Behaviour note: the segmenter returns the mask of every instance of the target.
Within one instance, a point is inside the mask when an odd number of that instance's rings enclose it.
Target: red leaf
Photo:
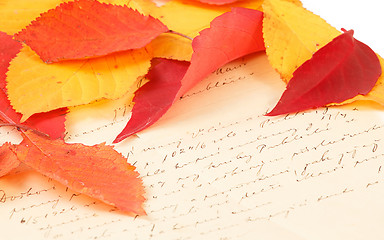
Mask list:
[[[22,115],[16,112],[11,106],[6,93],[6,82],[5,80],[9,65],[10,61],[15,57],[22,47],[20,43],[12,39],[12,36],[6,34],[0,31],[0,42],[2,43],[0,46],[0,119],[8,123],[19,124],[22,117]],[[53,139],[62,138],[64,137],[65,127],[65,117],[66,109],[60,109],[46,113],[42,113],[36,114],[32,116],[26,121],[22,124],[47,134]]]
[[[199,2],[211,4],[216,5],[220,5],[227,4],[239,1],[237,0],[198,0]]]
[[[367,94],[373,87],[381,74],[381,66],[377,55],[365,44],[353,38],[353,30],[344,33],[333,40],[315,53],[312,58],[306,62],[295,71],[292,78],[289,82],[285,91],[276,106],[267,116],[272,116],[300,111],[313,108],[324,106],[331,103],[340,103],[361,94]]]
[[[14,169],[19,166],[20,162],[15,154],[15,153],[10,150],[11,144],[9,143],[4,143],[0,148],[0,177],[1,177],[7,174]]]
[[[189,68],[183,78],[178,80],[176,77],[171,81],[178,85],[173,87],[168,93],[168,98],[160,97],[149,100],[152,96],[145,97],[143,96],[138,99],[134,98],[135,106],[146,105],[150,102],[152,106],[158,105],[157,101],[161,101],[161,108],[157,111],[149,110],[153,108],[145,108],[138,113],[138,110],[132,112],[132,116],[125,129],[114,142],[118,142],[131,135],[150,126],[162,116],[172,105],[179,98],[199,82],[208,76],[215,70],[225,64],[235,59],[254,52],[265,50],[262,34],[262,25],[263,15],[260,11],[242,8],[233,8],[231,12],[227,12],[216,18],[211,23],[211,27],[200,32],[200,35],[195,38],[192,43],[194,51]],[[142,94],[152,93],[156,92],[157,84],[152,85],[148,85],[146,90]],[[160,79],[161,71],[155,77]],[[180,85],[177,81],[181,81],[181,85],[180,89],[176,88]],[[148,103],[140,103],[140,101],[146,102]]]
[[[113,205],[121,210],[132,213],[142,215],[146,213],[142,207],[145,198],[143,197],[144,191],[141,179],[138,178],[139,174],[135,171],[135,167],[127,163],[127,159],[117,152],[110,146],[102,144],[91,146],[87,146],[80,144],[67,144],[62,140],[50,140],[27,131],[23,135],[24,139],[20,145],[14,146],[14,150],[19,160],[45,175],[58,181],[74,190],[88,195]]]
[[[158,59],[159,62],[151,68],[147,76],[150,81],[136,91],[133,101],[135,104],[132,110],[132,116],[129,123],[117,137],[115,142],[119,142],[127,137],[148,127],[158,120],[171,106],[181,86],[181,80],[188,68],[189,62],[165,59]]]
[[[145,16],[134,10],[126,6],[120,6],[102,3],[94,0],[76,0],[73,2],[63,3],[56,8],[45,12],[22,31],[16,34],[16,39],[24,42],[32,48],[41,58],[44,62],[55,62],[67,59],[79,59],[88,57],[101,56],[114,52],[144,47],[153,39],[161,33],[168,31],[167,27],[158,20],[150,16]]]
[[[182,87],[179,93],[178,97],[184,94],[200,81],[208,76],[218,68],[238,58],[254,52],[265,50],[262,29],[263,13],[259,11],[245,8],[233,8],[231,12],[227,12],[216,18],[211,23],[211,27],[200,32],[200,35],[195,38],[192,44],[194,51],[191,60],[191,65],[182,81]]]
[[[12,59],[19,53],[22,47],[22,46],[19,42],[12,40],[12,36],[8,35],[5,33],[0,31],[0,83],[0,88],[5,89],[5,83],[6,73],[8,70],[9,64]]]

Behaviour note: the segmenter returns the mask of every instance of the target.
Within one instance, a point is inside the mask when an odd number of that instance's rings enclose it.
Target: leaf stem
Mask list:
[[[0,123],[0,127],[10,126],[15,127],[20,131],[20,129],[27,130],[31,130],[39,135],[46,137],[50,138],[49,137],[49,135],[36,129],[34,129],[24,125],[13,123]]]
[[[173,31],[174,30],[169,30],[168,33],[175,34],[190,40],[192,41],[194,39],[186,35],[179,32]]]

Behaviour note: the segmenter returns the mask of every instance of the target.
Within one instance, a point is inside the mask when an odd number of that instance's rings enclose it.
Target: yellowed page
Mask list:
[[[89,197],[75,193],[56,182],[31,171],[23,171],[0,179],[0,216],[1,236],[5,239],[243,239],[290,239],[294,240],[315,239],[384,239],[381,227],[384,222],[384,208],[380,202],[383,194],[384,124],[382,110],[375,106],[354,105],[341,108],[324,108],[277,117],[267,117],[263,116],[278,100],[285,87],[268,63],[266,55],[259,53],[238,60],[219,69],[182,99],[154,126],[116,145],[116,149],[128,157],[128,161],[136,166],[145,184],[147,201],[145,205],[148,216],[132,218],[113,208]],[[106,103],[94,109],[83,108],[70,114],[66,141],[93,144],[104,141],[110,143],[129,119],[129,107],[125,101],[112,103]],[[12,129],[8,129],[0,135],[3,140],[13,133]]]

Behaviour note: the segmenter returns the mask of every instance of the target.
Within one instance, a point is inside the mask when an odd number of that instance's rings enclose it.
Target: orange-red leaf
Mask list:
[[[3,121],[8,123],[19,124],[22,117],[22,115],[14,110],[11,106],[7,96],[6,89],[6,82],[5,80],[7,71],[9,66],[9,62],[15,57],[22,47],[20,43],[12,39],[12,36],[6,34],[0,31],[0,43],[1,41],[0,50],[0,119]],[[22,124],[32,128],[38,130],[47,134],[53,139],[60,138],[64,138],[65,126],[64,124],[65,120],[66,109],[60,109],[45,113],[36,114],[31,117],[26,121]]]
[[[145,199],[143,196],[144,191],[141,179],[138,178],[139,174],[135,171],[135,167],[127,163],[127,159],[117,152],[110,146],[102,144],[91,146],[87,146],[80,144],[67,144],[60,140],[50,140],[28,131],[23,134],[24,139],[20,145],[14,146],[14,150],[20,160],[31,167],[45,175],[58,181],[72,189],[111,204],[124,211],[136,214],[145,214],[142,205]]]
[[[13,40],[11,36],[5,33],[0,31],[0,83],[1,81],[0,86],[1,88],[5,88],[5,84],[6,72],[8,71],[9,63],[17,54],[20,50],[21,50],[22,46],[19,42]]]
[[[100,56],[119,51],[142,48],[158,35],[168,30],[167,27],[158,20],[150,16],[145,16],[134,10],[128,7],[102,3],[94,0],[77,0],[73,2],[64,3],[55,8],[44,13],[23,30],[16,35],[16,39],[24,42],[32,48],[41,58],[44,62],[55,62],[67,59],[79,59],[89,57]]]
[[[200,35],[195,38],[192,43],[194,52],[191,59],[191,63],[185,75],[179,70],[179,74],[172,76],[173,87],[167,91],[161,90],[154,96],[157,91],[157,84],[148,84],[142,94],[139,89],[138,93],[142,95],[138,98],[134,99],[135,105],[141,106],[145,105],[150,106],[143,109],[132,112],[132,116],[125,129],[114,142],[118,142],[131,135],[150,126],[160,118],[172,105],[175,101],[199,82],[211,74],[214,70],[231,61],[245,55],[265,49],[262,34],[262,22],[263,16],[262,12],[255,10],[243,8],[233,8],[232,11],[225,13],[211,21],[211,27],[200,32]],[[156,73],[156,78],[161,79],[160,74],[172,74],[165,71]],[[158,108],[156,111],[152,108]],[[180,75],[184,75],[183,79]],[[166,85],[169,83],[161,83]],[[147,98],[144,94],[148,94]]]
[[[0,148],[0,177],[1,177],[7,174],[14,169],[19,166],[20,162],[14,152],[10,150],[11,144],[9,143],[4,143]]]
[[[200,32],[200,35],[195,38],[192,43],[194,51],[191,60],[191,64],[185,76],[182,81],[182,86],[178,96],[183,95],[200,81],[211,74],[214,70],[235,59],[254,52],[265,50],[262,29],[263,13],[257,10],[242,8],[233,8],[232,11],[223,14],[212,21],[210,27]]]
[[[362,94],[366,94],[372,89],[382,72],[380,63],[376,54],[365,44],[353,38],[353,30],[344,33],[333,40],[315,53],[311,59],[307,61],[295,71],[292,78],[289,82],[285,91],[275,108],[266,115],[271,116],[294,112],[324,106],[331,103],[340,103],[357,95]]]
[[[199,1],[203,3],[206,3],[216,5],[220,5],[232,3],[239,1],[240,0],[196,0]]]
[[[132,110],[132,116],[129,122],[120,134],[116,138],[115,142],[119,142],[129,136],[146,128],[158,120],[171,106],[175,98],[175,97],[181,86],[181,80],[185,74],[189,66],[189,62],[166,59],[155,59],[158,61],[151,69],[147,75],[147,77],[150,81],[136,91],[133,101],[135,104]]]

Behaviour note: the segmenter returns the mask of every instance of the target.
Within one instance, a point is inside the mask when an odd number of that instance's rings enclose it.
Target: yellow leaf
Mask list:
[[[193,38],[197,36],[201,30],[210,27],[210,23],[213,19],[222,14],[231,10],[232,7],[241,7],[260,10],[263,0],[249,0],[241,1],[231,4],[221,5],[223,6],[206,4],[193,0],[173,0],[159,8],[152,8],[151,15],[159,19],[172,30],[186,35],[191,38]],[[189,40],[172,34],[166,33],[155,39],[151,44],[154,52],[154,56],[173,59],[190,61],[192,52],[191,41]],[[301,2],[298,0],[286,0],[296,4],[301,6]]]
[[[209,5],[205,4],[192,0],[172,0],[163,6],[151,12],[151,15],[157,18],[163,22],[170,29],[184,34],[192,38],[198,35],[200,31],[210,26],[210,22],[216,17],[226,12],[230,11],[231,7],[245,7],[255,9],[260,9],[263,0],[250,0],[240,1],[239,3],[229,4],[222,6]]]
[[[63,107],[80,105],[89,103],[102,98],[109,99],[116,99],[124,95],[131,87],[136,82],[137,78],[146,74],[150,65],[150,60],[153,56],[145,49],[141,49],[116,53],[102,57],[83,60],[67,61],[51,64],[46,64],[26,45],[11,63],[7,75],[7,86],[9,98],[14,109],[23,114],[22,122],[35,113],[44,112]]]
[[[60,4],[64,2],[69,2],[69,0],[38,0],[34,1],[28,0],[0,0],[0,30],[9,34],[12,35],[18,32],[27,26],[31,21],[40,16],[40,14],[58,6]],[[144,14],[147,14],[152,11],[156,7],[154,3],[150,1],[146,0],[99,0],[102,2],[120,5],[126,4],[131,7],[139,11]]]
[[[365,100],[372,100],[384,106],[384,64],[384,60],[382,57],[378,56],[382,69],[382,75],[381,75],[373,88],[367,95],[361,97]]]
[[[152,49],[153,55],[154,57],[172,59],[183,61],[190,61],[193,52],[192,45],[192,40],[174,34],[168,33],[164,33],[153,40],[149,45]]]
[[[294,71],[307,60],[311,58],[314,53],[341,33],[320,17],[301,7],[286,1],[278,0],[265,0],[263,5],[264,15],[263,31],[267,55],[271,64],[280,74],[285,82],[290,80]]]

